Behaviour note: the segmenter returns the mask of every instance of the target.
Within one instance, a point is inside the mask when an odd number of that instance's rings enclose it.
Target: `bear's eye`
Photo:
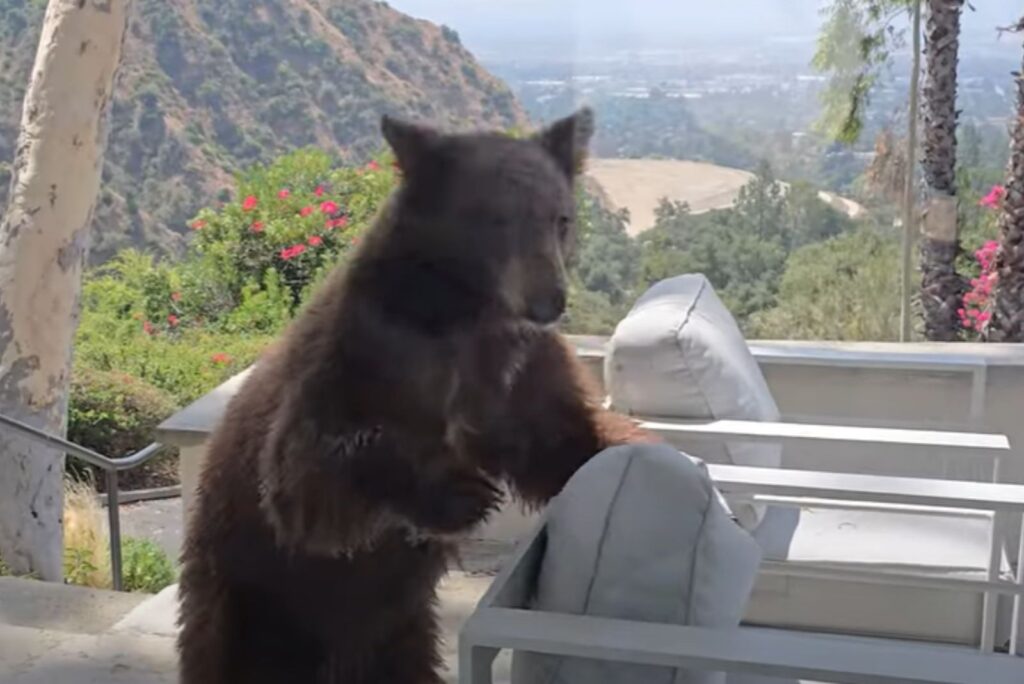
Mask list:
[[[557,226],[558,236],[560,240],[565,240],[568,236],[571,223],[571,219],[568,215],[563,215],[558,218]]]

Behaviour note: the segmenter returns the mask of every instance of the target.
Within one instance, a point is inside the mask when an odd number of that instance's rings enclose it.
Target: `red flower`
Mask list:
[[[290,195],[290,190],[286,188],[280,190],[277,195],[278,198],[282,200],[287,199]]]
[[[298,244],[281,250],[280,255],[283,260],[289,260],[302,254],[306,248],[304,244]]]
[[[321,237],[313,235],[313,236],[309,237],[307,241],[310,246],[316,247],[321,245],[323,241]]]
[[[312,206],[306,206],[301,209],[299,213],[301,217],[306,217],[313,213],[314,210]]]
[[[218,352],[211,355],[210,359],[213,363],[218,364],[227,364],[231,362],[232,358],[231,356],[227,354],[222,352]]]
[[[243,211],[250,211],[256,207],[258,202],[257,198],[253,195],[249,195],[243,200],[242,207]]]
[[[170,326],[173,327],[177,326],[179,322],[178,316],[171,314],[167,316],[167,321]]]
[[[375,160],[373,160],[368,163],[366,169],[372,171],[376,171],[380,169],[380,164]]]
[[[171,296],[172,301],[177,302],[181,301],[181,293],[179,292],[173,292],[172,291]]]
[[[321,203],[320,206],[320,210],[322,213],[330,215],[338,211],[339,207],[335,202],[327,200]]]
[[[143,328],[144,332],[148,334],[153,335],[155,332],[154,328],[151,322],[147,320],[143,322]]]
[[[994,185],[988,194],[979,201],[979,205],[990,208],[996,208],[1006,193],[1005,187],[998,185]]]
[[[325,222],[325,227],[328,229],[345,227],[347,224],[348,220],[346,216],[342,216],[335,219],[330,219]]]
[[[200,230],[207,225],[206,221],[199,219],[192,222],[191,227],[195,230]]]
[[[250,227],[250,231],[256,233],[262,232],[264,228],[264,223],[260,221],[254,221]]]
[[[324,194],[325,190],[323,186],[322,185],[318,185],[314,191],[314,195],[317,197],[321,197]]]

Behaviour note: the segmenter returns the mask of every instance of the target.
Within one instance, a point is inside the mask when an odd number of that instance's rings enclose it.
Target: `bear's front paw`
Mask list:
[[[502,493],[496,483],[480,472],[447,472],[432,481],[423,483],[418,496],[418,505],[413,520],[419,527],[440,533],[452,533],[466,530],[481,522],[502,503]]]

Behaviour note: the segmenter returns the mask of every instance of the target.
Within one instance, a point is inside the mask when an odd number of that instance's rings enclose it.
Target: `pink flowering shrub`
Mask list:
[[[328,154],[312,150],[301,150],[241,175],[234,200],[201,210],[188,224],[190,240],[186,253],[174,262],[127,249],[101,267],[88,273],[84,281],[82,316],[75,343],[75,368],[125,372],[173,394],[181,406],[192,401],[253,362],[262,348],[283,328],[319,280],[336,264],[348,257],[398,178],[390,162],[356,166],[335,166]]]
[[[985,239],[979,247],[973,251],[974,262],[969,265],[977,275],[970,279],[970,288],[963,297],[961,307],[957,313],[969,339],[975,337],[983,331],[991,316],[989,308],[991,296],[998,277],[995,267],[996,255],[1000,245],[995,239]],[[994,228],[994,221],[1005,195],[1005,188],[1000,185],[993,185],[989,192],[980,198],[978,205],[986,210],[983,222],[990,228]]]
[[[980,268],[979,276],[971,279],[970,284],[971,288],[963,297],[963,306],[957,311],[962,324],[966,330],[978,332],[982,331],[990,318],[989,301],[998,276],[994,270],[995,256],[999,247],[998,242],[991,240],[975,251],[975,257]]]
[[[263,167],[255,167],[240,178],[237,195],[242,200],[202,210],[192,223],[200,223],[203,229],[192,232],[193,246],[198,258],[206,263],[205,273],[220,280],[221,296],[236,306],[245,287],[254,282],[259,289],[271,273],[291,292],[293,309],[318,277],[350,252],[356,237],[364,231],[391,190],[397,177],[391,163],[384,164],[374,161],[362,167],[334,167],[328,154],[315,150],[299,150]]]

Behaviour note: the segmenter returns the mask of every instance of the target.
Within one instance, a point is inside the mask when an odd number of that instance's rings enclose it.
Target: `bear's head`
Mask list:
[[[567,290],[566,262],[575,246],[574,178],[581,167],[594,126],[592,111],[583,109],[528,138],[517,138],[497,133],[445,134],[426,126],[384,118],[381,128],[402,173],[402,185],[388,206],[385,228],[371,238],[378,276],[388,278],[386,302],[421,328],[441,330],[477,321],[482,317],[543,325],[555,323],[565,310]]]

